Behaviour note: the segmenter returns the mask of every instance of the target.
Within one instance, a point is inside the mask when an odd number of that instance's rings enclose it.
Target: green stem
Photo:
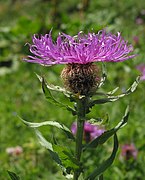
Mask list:
[[[75,156],[77,160],[79,163],[79,165],[81,160],[82,146],[83,135],[84,125],[86,112],[87,98],[85,97],[81,99],[78,99],[77,104],[77,127],[76,142]],[[80,176],[80,172],[81,170],[79,169],[77,170],[75,170],[74,175],[74,180],[78,180],[79,174]]]

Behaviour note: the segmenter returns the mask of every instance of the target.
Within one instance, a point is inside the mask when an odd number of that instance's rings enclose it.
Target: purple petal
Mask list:
[[[44,65],[65,64],[74,63],[85,64],[93,62],[117,62],[124,61],[128,59],[134,58],[136,55],[131,55],[129,54],[133,51],[133,47],[127,44],[129,43],[122,38],[120,32],[116,35],[109,33],[108,34],[103,30],[98,32],[98,34],[92,33],[84,34],[80,32],[75,36],[71,36],[63,33],[58,35],[56,42],[53,43],[52,36],[51,37],[51,32],[50,30],[49,34],[37,36],[35,33],[32,39],[33,44],[28,44],[30,48],[30,53],[31,51],[32,55],[29,55],[28,58],[24,59],[26,61],[40,64]]]

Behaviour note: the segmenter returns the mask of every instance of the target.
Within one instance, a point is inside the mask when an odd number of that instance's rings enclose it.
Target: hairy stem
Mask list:
[[[75,156],[77,160],[79,163],[79,165],[81,161],[82,145],[83,135],[84,125],[86,112],[87,98],[85,97],[81,99],[78,99],[77,104],[77,127],[76,142]],[[74,174],[74,180],[78,180],[79,174],[80,176],[80,172],[81,170],[79,169],[75,171]]]

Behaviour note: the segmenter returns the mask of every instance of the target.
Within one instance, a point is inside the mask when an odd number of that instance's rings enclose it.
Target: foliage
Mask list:
[[[144,0],[136,1],[111,1],[107,0],[101,1],[90,1],[88,8],[83,11],[81,2],[69,0],[67,3],[63,0],[58,4],[56,13],[53,1],[37,0],[28,1],[12,0],[0,1],[0,65],[4,65],[0,69],[1,80],[0,99],[1,103],[0,114],[0,130],[1,134],[0,161],[1,170],[0,168],[1,180],[8,179],[7,170],[14,172],[25,179],[48,179],[48,177],[53,180],[63,179],[59,170],[50,158],[48,153],[38,144],[36,139],[32,138],[33,132],[28,130],[19,120],[17,114],[25,119],[30,119],[33,121],[42,122],[42,119],[60,122],[70,127],[75,118],[68,112],[56,107],[45,100],[40,87],[39,81],[36,81],[34,72],[45,75],[45,79],[49,79],[50,83],[62,85],[59,77],[59,73],[63,67],[51,67],[48,72],[47,68],[28,64],[21,62],[22,57],[26,55],[28,47],[24,46],[26,41],[29,41],[33,33],[47,33],[53,27],[53,37],[60,31],[73,35],[82,30],[86,32],[94,30],[96,32],[106,26],[112,31],[121,31],[125,36],[130,38],[130,42],[134,43],[135,51],[139,55],[135,60],[127,61],[122,64],[111,64],[107,66],[108,73],[107,82],[102,88],[108,91],[112,91],[113,87],[120,86],[119,93],[124,93],[139,73],[136,69],[136,65],[142,63],[145,57],[144,49],[145,47],[144,43],[145,35],[144,31],[145,25],[144,15],[141,14],[144,2]],[[117,124],[119,118],[123,112],[125,107],[130,103],[130,113],[129,124],[118,133],[118,137],[121,144],[130,142],[134,142],[139,152],[137,159],[126,162],[125,160],[120,158],[120,149],[117,154],[117,158],[113,165],[105,175],[104,179],[109,179],[113,177],[114,180],[135,179],[142,179],[145,174],[144,166],[145,162],[144,153],[144,130],[145,126],[143,122],[143,117],[145,117],[145,97],[143,93],[145,84],[142,80],[137,91],[133,94],[116,102],[111,107],[109,103],[104,104],[99,110],[97,106],[93,106],[93,112],[87,115],[88,119],[93,116],[95,120],[99,116],[102,120],[109,113],[109,123],[104,125],[109,129]],[[96,152],[92,149],[90,154],[86,153],[87,165],[91,167],[93,164],[92,156],[96,158],[96,162],[100,162],[98,156],[107,159],[110,152],[109,146],[111,142],[109,142]],[[44,133],[44,137],[49,137],[57,142],[58,136],[61,142],[66,140],[65,134],[59,134],[57,128],[41,127]],[[10,156],[5,151],[7,147],[19,145],[23,146],[23,153],[18,156]],[[8,67],[3,61],[9,61],[12,60],[12,64],[16,62],[18,64],[15,69],[13,66]],[[68,104],[67,99],[59,92],[58,101],[62,99],[65,104]],[[135,20],[139,17],[143,18],[143,23],[138,25]],[[138,36],[139,42],[136,43],[133,39],[134,36]],[[52,137],[51,132],[55,133],[55,137]],[[90,174],[93,169],[89,168]],[[54,90],[53,95],[57,94]]]

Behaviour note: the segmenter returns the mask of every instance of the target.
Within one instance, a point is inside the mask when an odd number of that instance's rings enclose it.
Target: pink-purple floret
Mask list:
[[[84,138],[86,141],[86,134],[88,136],[89,134],[90,141],[98,137],[104,133],[105,131],[106,130],[102,127],[97,125],[93,125],[87,122],[85,122],[84,125]],[[78,123],[74,122],[71,127],[71,130],[73,134],[76,134],[77,130],[77,124]]]
[[[51,34],[51,30],[50,33],[43,36],[43,35],[37,36],[39,35],[34,35],[32,39],[33,43],[34,44],[29,44],[32,55],[29,55],[28,58],[24,59],[25,61],[34,63],[38,63],[42,65],[46,65],[49,66],[57,64],[68,64],[72,63],[85,64],[93,62],[105,61],[108,62],[113,61],[111,62],[116,62],[123,61],[134,57],[137,55],[129,55],[133,50],[133,49],[132,45],[128,45],[128,42],[126,41],[122,38],[120,32],[116,35],[110,33],[106,33],[106,32],[107,31],[103,30],[98,32],[98,34],[92,33],[85,34],[81,32],[78,33],[78,35],[72,37],[72,36],[62,33],[58,35],[56,42],[53,42]]]
[[[123,145],[121,151],[121,155],[127,160],[132,159],[130,158],[136,159],[137,157],[138,151],[133,143],[129,144],[127,144]]]

